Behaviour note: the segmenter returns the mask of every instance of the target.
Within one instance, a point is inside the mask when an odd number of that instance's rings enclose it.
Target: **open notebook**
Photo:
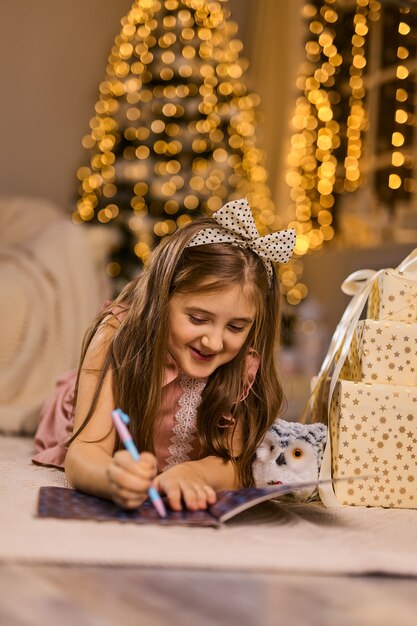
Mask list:
[[[218,526],[245,510],[265,501],[274,499],[301,489],[317,485],[317,481],[295,484],[278,485],[264,488],[248,488],[232,491],[222,491],[217,493],[217,502],[205,510],[195,511],[183,510],[179,512],[171,510],[166,501],[167,517],[161,519],[152,504],[147,500],[137,509],[128,511],[109,501],[71,489],[58,487],[41,487],[39,493],[37,516],[42,517],[50,517],[66,519],[82,519],[102,521],[111,521],[128,522],[140,524],[148,524],[202,526]]]

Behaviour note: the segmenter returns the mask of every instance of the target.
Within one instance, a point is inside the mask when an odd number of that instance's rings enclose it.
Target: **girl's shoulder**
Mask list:
[[[99,339],[112,338],[117,330],[118,330],[126,318],[129,311],[128,307],[118,305],[114,305],[111,301],[102,309],[102,318],[97,328],[96,333]]]
[[[117,328],[119,327],[126,317],[129,311],[128,305],[116,304],[112,301],[106,301],[103,305],[101,310],[103,317],[102,323],[105,322],[110,325]]]

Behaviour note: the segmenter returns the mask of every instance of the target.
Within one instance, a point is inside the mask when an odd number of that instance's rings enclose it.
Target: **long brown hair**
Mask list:
[[[204,228],[219,228],[216,220],[200,217],[161,242],[141,275],[126,286],[115,301],[101,313],[87,333],[83,347],[80,370],[88,347],[99,326],[117,311],[124,312],[121,321],[110,342],[91,407],[83,423],[71,439],[78,435],[92,416],[107,372],[111,369],[113,376],[113,390],[115,405],[121,407],[131,418],[130,429],[139,449],[152,451],[156,417],[161,404],[163,379],[167,356],[168,334],[168,305],[174,293],[217,291],[240,284],[245,294],[256,306],[255,320],[248,336],[238,355],[231,361],[219,367],[207,380],[197,414],[197,430],[199,441],[205,454],[220,456],[235,463],[240,483],[245,487],[253,484],[251,464],[260,441],[277,415],[283,400],[282,388],[278,380],[275,363],[279,328],[279,292],[275,277],[271,286],[261,258],[249,250],[227,243],[212,243],[198,246],[186,247],[188,242]],[[239,424],[243,440],[242,452],[235,458],[231,453],[222,423],[222,416],[233,413],[235,427]],[[250,348],[260,355],[260,364],[254,383],[244,401],[239,401],[243,394],[246,358]]]

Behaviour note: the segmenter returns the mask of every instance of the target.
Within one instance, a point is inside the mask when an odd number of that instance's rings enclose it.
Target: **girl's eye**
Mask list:
[[[205,323],[206,320],[202,318],[200,318],[190,315],[189,317],[191,322],[194,324],[201,324]]]
[[[297,448],[295,448],[292,452],[293,457],[297,459],[301,458],[303,455],[303,451],[301,449]]]
[[[233,325],[229,325],[229,327],[231,331],[236,333],[240,333],[244,331],[244,327],[238,327]]]

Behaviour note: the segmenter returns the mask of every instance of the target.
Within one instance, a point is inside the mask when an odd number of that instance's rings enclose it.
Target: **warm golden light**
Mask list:
[[[401,152],[395,151],[392,154],[392,165],[399,167],[403,165],[405,161],[405,157],[404,156]]]
[[[396,91],[396,100],[400,102],[404,102],[408,100],[408,94],[404,89],[400,88],[399,87]]]
[[[173,0],[136,0],[130,12],[122,21],[122,28],[109,55],[106,78],[101,82],[90,134],[83,138],[83,146],[92,152],[90,167],[79,168],[77,174],[81,187],[81,196],[74,221],[98,220],[104,224],[123,219],[138,240],[134,247],[135,255],[145,262],[154,241],[152,233],[161,238],[189,220],[191,216],[180,212],[201,210],[210,213],[232,194],[247,196],[254,211],[259,230],[264,233],[278,225],[268,188],[262,152],[255,147],[253,139],[256,127],[254,108],[260,103],[257,95],[248,93],[241,79],[248,63],[239,56],[243,45],[236,37],[236,24],[230,21],[228,9],[219,1],[187,0],[183,3]],[[125,194],[127,185],[131,186],[131,196],[124,207],[118,200],[121,188]],[[331,40],[323,33],[329,55],[333,54]],[[131,220],[123,217],[128,209],[135,212]],[[164,219],[164,215],[177,215],[176,220]],[[186,175],[190,163],[193,171],[192,177]],[[159,216],[146,222],[142,216]],[[329,115],[324,106],[322,116]]]
[[[396,74],[398,78],[402,80],[408,77],[409,75],[409,69],[402,65],[399,65],[397,68]]]
[[[345,6],[337,2],[307,3],[303,8],[303,15],[308,21],[308,34],[305,46],[306,60],[297,79],[297,86],[301,92],[297,100],[291,123],[292,127],[291,148],[287,158],[286,182],[289,186],[294,218],[291,224],[297,231],[295,254],[302,257],[310,251],[318,249],[334,238],[333,217],[335,198],[338,194],[355,191],[364,183],[363,162],[363,146],[368,123],[366,104],[366,83],[364,73],[369,71],[367,55],[369,48],[368,38],[371,24],[380,18],[382,4],[374,0],[357,0],[350,4],[352,11],[345,12]],[[296,304],[305,298],[299,277],[297,283],[291,274],[287,273],[284,282],[286,286],[288,301]],[[343,18],[346,32],[353,26],[350,50],[344,49],[339,50],[338,31],[332,26],[336,23],[340,27]],[[398,123],[410,124],[406,111],[397,111],[396,118]],[[397,89],[397,101],[404,100],[408,97],[403,90]],[[344,118],[344,110],[338,106],[342,98],[349,108],[348,113]],[[393,157],[393,163],[399,164],[403,155]],[[401,46],[401,58],[408,58],[405,49]],[[346,20],[353,14],[353,24],[348,24]],[[391,183],[396,184],[396,180],[392,178]]]
[[[407,122],[408,118],[408,116],[407,112],[402,109],[397,109],[395,113],[395,122],[399,124],[403,124]]]
[[[404,146],[405,140],[403,125],[410,123],[410,117],[408,113],[401,105],[409,100],[409,95],[406,88],[398,88],[396,91],[396,106],[394,121],[398,129],[393,131],[391,141],[393,149],[391,157],[391,162],[393,167],[398,167],[407,166],[404,153],[395,149]],[[402,62],[409,57],[409,51],[407,47],[407,36],[411,31],[410,27],[407,23],[409,8],[403,7],[399,10],[403,15],[403,19],[398,26],[399,39],[400,43],[397,48],[397,57],[398,61],[396,71],[396,77],[400,80],[404,80],[409,77],[410,71]],[[394,190],[402,188],[407,191],[411,191],[408,187],[408,177],[404,178],[395,172],[388,175],[388,187]]]
[[[401,179],[397,174],[390,174],[389,177],[389,187],[392,189],[398,189],[401,185],[402,180]]]
[[[271,198],[264,153],[256,145],[258,95],[249,92],[243,79],[248,63],[241,56],[243,46],[237,35],[237,26],[232,20],[225,2],[215,0],[135,0],[130,11],[123,19],[108,58],[105,78],[101,81],[90,129],[81,142],[89,153],[89,163],[77,170],[80,198],[73,218],[75,222],[97,221],[109,228],[118,228],[134,256],[127,271],[122,254],[106,267],[109,276],[126,279],[136,262],[146,263],[156,242],[202,213],[209,215],[229,199],[247,196],[261,236],[284,226]],[[311,37],[305,48],[308,56],[323,55],[323,61],[306,89],[298,117],[299,137],[294,144],[293,190],[297,195],[297,248],[302,255],[333,237],[332,212],[336,167],[332,153],[338,146],[339,124],[333,120],[337,94],[331,87],[342,61],[334,37],[334,27],[338,19],[336,3],[327,0],[325,12],[319,13],[312,3],[302,8],[311,21]],[[295,258],[290,270],[294,274],[284,290],[292,302],[300,302],[308,293],[300,280],[302,264]],[[314,185],[319,197],[313,199],[308,196]],[[301,166],[301,176],[294,175]]]
[[[410,33],[410,26],[404,22],[401,21],[398,26],[398,32],[402,35],[406,35]]]

